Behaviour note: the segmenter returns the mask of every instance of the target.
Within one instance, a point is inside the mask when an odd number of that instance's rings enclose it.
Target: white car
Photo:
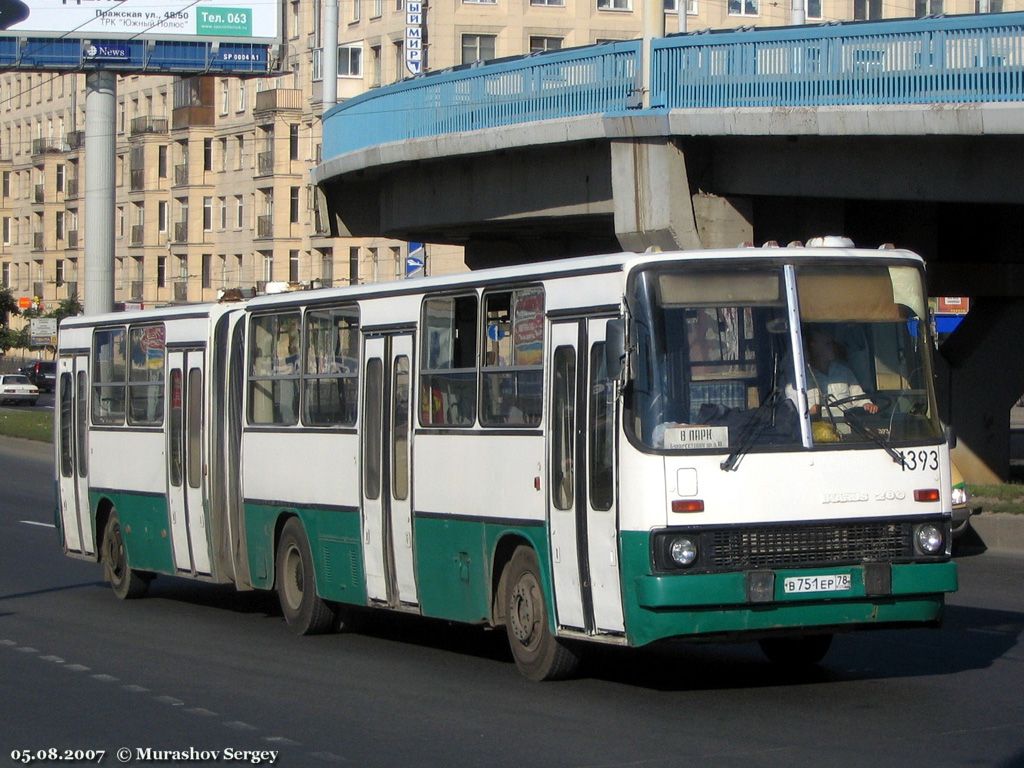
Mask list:
[[[971,506],[971,496],[961,472],[955,463],[951,462],[952,479],[953,483],[952,492],[952,532],[954,538],[958,538],[970,527],[970,518],[974,512]]]
[[[40,391],[24,374],[5,374],[0,376],[0,404],[7,403],[35,405],[39,397]]]

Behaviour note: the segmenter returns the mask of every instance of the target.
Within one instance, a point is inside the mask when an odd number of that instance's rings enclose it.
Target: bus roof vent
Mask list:
[[[845,236],[831,235],[811,238],[807,241],[807,247],[816,248],[822,247],[835,248],[850,248],[854,247],[853,240]]]
[[[803,248],[803,243],[799,240],[791,240],[787,245],[787,247],[792,248]]]
[[[775,248],[779,247],[777,240],[769,240],[763,243],[762,248]]]

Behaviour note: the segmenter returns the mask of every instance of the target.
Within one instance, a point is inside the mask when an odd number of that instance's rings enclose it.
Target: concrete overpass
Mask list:
[[[324,163],[314,171],[325,213],[336,235],[385,235],[402,239],[463,244],[472,267],[629,249],[714,247],[842,232],[864,246],[888,241],[917,250],[929,261],[929,290],[935,295],[970,295],[972,313],[940,351],[940,387],[947,418],[980,461],[965,470],[979,480],[1008,472],[1009,408],[1024,389],[1024,356],[1014,352],[1024,333],[1024,13],[899,21],[682,35],[656,40],[650,55],[650,108],[639,109],[640,41],[615,43],[452,70],[373,91],[339,106],[325,116]]]

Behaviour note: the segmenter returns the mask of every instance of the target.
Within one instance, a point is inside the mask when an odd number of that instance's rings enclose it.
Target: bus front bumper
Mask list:
[[[763,570],[714,574],[674,574],[641,576],[634,580],[631,598],[627,602],[627,627],[631,644],[640,645],[666,638],[819,627],[829,627],[937,623],[941,618],[945,594],[957,589],[957,565],[952,562],[899,564],[877,563],[827,568]]]

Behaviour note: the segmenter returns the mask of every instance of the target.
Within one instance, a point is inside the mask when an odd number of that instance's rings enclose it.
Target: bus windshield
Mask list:
[[[868,445],[939,439],[941,432],[930,382],[925,298],[919,271],[913,266],[816,264],[786,268],[778,265],[702,269],[654,266],[638,271],[631,284],[629,300],[635,356],[625,398],[626,428],[639,443],[650,449],[716,452],[798,449],[808,443],[817,447],[862,443]]]

